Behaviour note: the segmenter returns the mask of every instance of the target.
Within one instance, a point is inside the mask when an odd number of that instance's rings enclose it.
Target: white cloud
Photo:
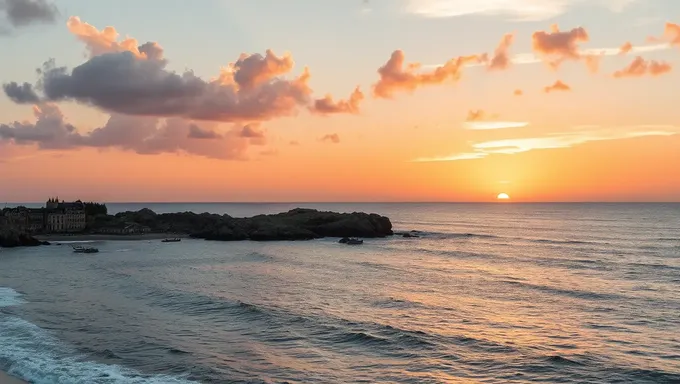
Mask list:
[[[499,121],[471,121],[463,123],[465,128],[471,130],[494,130],[498,129],[519,128],[528,126],[530,122],[521,122]]]
[[[521,138],[497,140],[474,143],[471,146],[474,152],[466,152],[444,156],[414,159],[413,162],[427,162],[481,159],[491,154],[516,154],[541,149],[567,148],[590,142],[625,139],[654,136],[672,136],[680,134],[680,126],[668,125],[641,125],[625,127],[602,128],[598,126],[589,125],[576,127],[570,131],[550,134],[541,137]]]
[[[420,16],[433,18],[454,17],[477,14],[486,15],[500,15],[511,16],[517,21],[540,21],[550,19],[565,13],[568,9],[578,5],[594,5],[606,7],[614,12],[619,12],[636,0],[408,0],[405,8],[406,12]]]

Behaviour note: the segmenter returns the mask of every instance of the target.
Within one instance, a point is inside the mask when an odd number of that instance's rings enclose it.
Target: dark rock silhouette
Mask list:
[[[32,246],[46,245],[50,243],[40,241],[34,238],[26,233],[19,230],[15,228],[0,220],[0,247],[13,248],[13,247]]]
[[[258,241],[287,240],[307,240],[325,237],[357,237],[372,238],[392,235],[392,225],[389,218],[375,214],[359,213],[341,213],[320,211],[312,209],[297,208],[287,212],[268,215],[259,215],[249,218],[234,218],[230,216],[204,213],[198,214],[192,212],[159,214],[147,209],[136,212],[126,212],[117,214],[113,219],[117,221],[133,222],[148,226],[153,232],[184,233],[196,238],[225,241],[251,240]]]

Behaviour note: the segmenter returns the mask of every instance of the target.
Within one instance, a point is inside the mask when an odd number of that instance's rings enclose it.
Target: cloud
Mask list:
[[[392,54],[389,60],[383,66],[378,69],[380,80],[373,85],[374,97],[390,99],[396,91],[411,92],[422,86],[442,84],[446,82],[455,82],[459,80],[462,73],[462,69],[466,64],[473,63],[483,63],[487,61],[487,57],[484,55],[461,56],[450,60],[444,64],[429,71],[419,71],[421,65],[418,63],[405,63],[405,57],[404,52],[400,50],[396,50]]]
[[[508,68],[511,62],[509,54],[509,50],[514,41],[514,34],[507,34],[503,36],[501,41],[495,50],[494,55],[489,63],[489,69],[494,70],[503,70]]]
[[[299,141],[293,140],[289,142],[289,145],[294,146],[298,146],[301,144],[298,142]]]
[[[21,86],[16,82],[11,82],[3,85],[3,90],[8,97],[14,102],[18,104],[34,104],[39,102],[39,97],[35,91],[30,83],[24,82]]]
[[[610,56],[616,56],[621,54],[621,47],[610,47],[608,48],[595,48],[580,50],[577,51],[578,55],[586,60],[586,64],[597,64],[600,58]],[[514,65],[536,64],[537,63],[545,62],[545,56],[534,53],[520,53],[510,57],[510,62]],[[670,45],[666,43],[655,44],[632,47],[630,53],[641,54],[666,50],[670,49]],[[468,63],[464,66],[471,67],[475,67],[484,66],[484,63]],[[424,69],[433,69],[442,64],[429,64],[423,66]]]
[[[515,89],[513,93],[514,96],[522,96],[523,94],[523,90],[521,89]]]
[[[626,54],[630,52],[633,48],[633,47],[632,43],[628,42],[625,42],[620,48],[620,54]]]
[[[482,120],[485,117],[486,113],[482,110],[469,110],[467,116],[466,121],[470,122]]]
[[[680,46],[680,24],[678,24],[667,22],[665,28],[664,35],[669,41],[671,45]]]
[[[574,28],[568,31],[560,31],[558,25],[553,24],[550,32],[542,31],[537,31],[532,34],[532,49],[549,64],[552,68],[557,69],[566,60],[580,60],[584,57],[579,50],[579,43],[589,41],[589,36],[586,30],[582,27]]]
[[[234,82],[239,85],[240,89],[248,90],[253,89],[259,85],[270,81],[280,75],[286,74],[293,69],[294,63],[290,54],[285,54],[281,57],[277,57],[272,50],[267,49],[265,56],[257,54],[252,55],[242,54],[238,61],[232,65]]]
[[[511,16],[514,21],[538,21],[550,19],[560,15],[575,6],[584,4],[602,6],[614,11],[619,12],[635,0],[502,0],[409,0],[405,8],[406,12],[425,17],[435,18],[464,16],[477,14],[491,16]]]
[[[55,22],[59,13],[56,6],[44,0],[0,0],[0,20],[5,19],[12,27],[17,28],[24,27],[32,24],[45,23],[51,23]]]
[[[118,114],[112,115],[104,126],[92,130],[85,134],[81,133],[72,125],[68,123],[58,106],[53,104],[44,104],[33,107],[36,123],[20,122],[0,125],[0,141],[8,142],[18,145],[34,145],[43,150],[65,150],[81,148],[114,148],[146,155],[165,153],[184,153],[219,159],[243,159],[251,142],[246,138],[241,137],[239,131],[233,129],[220,135],[209,128],[200,127],[193,122],[177,118],[160,119],[153,117],[130,116]]]
[[[205,129],[198,126],[194,124],[190,124],[189,129],[188,138],[199,139],[217,139],[222,137],[222,135],[212,130]]]
[[[614,78],[635,77],[641,77],[646,75],[657,76],[669,73],[672,69],[672,65],[666,62],[651,60],[647,61],[640,56],[637,56],[630,64],[624,68],[613,73]]]
[[[264,131],[261,130],[259,123],[252,123],[246,125],[242,127],[238,133],[239,137],[248,139],[252,145],[266,145],[266,137]]]
[[[549,86],[544,87],[544,92],[546,93],[550,93],[556,91],[571,91],[571,87],[563,82],[559,80],[558,79],[555,83]]]
[[[324,136],[320,139],[320,141],[325,142],[329,142],[335,144],[341,143],[340,142],[340,138],[338,134],[332,133],[334,134],[328,134]]]
[[[9,124],[0,124],[0,140],[7,141],[11,141],[19,145],[38,144],[39,148],[44,149],[70,149],[83,143],[84,139],[77,131],[73,125],[66,123],[63,115],[61,111],[56,105],[50,104],[45,104],[40,106],[33,106],[33,112],[37,122],[33,123],[21,122],[16,122]]]
[[[221,122],[253,122],[294,115],[310,105],[312,91],[307,84],[310,77],[307,67],[298,77],[285,76],[293,69],[293,59],[288,53],[278,58],[270,49],[264,54],[242,54],[237,61],[228,65],[215,79],[204,80],[189,70],[179,73],[167,69],[161,46],[153,41],[139,45],[136,39],[130,37],[118,42],[118,32],[112,27],[107,27],[100,31],[76,17],[71,17],[67,24],[69,30],[85,44],[89,52],[89,59],[84,63],[72,69],[57,66],[54,60],[48,60],[38,72],[40,77],[37,85],[44,95],[36,95],[32,85],[14,82],[5,84],[5,93],[16,102],[28,102],[37,98],[46,102],[73,101],[97,107],[114,114],[120,114]]]
[[[565,132],[561,132],[538,137],[508,139],[478,142],[471,145],[473,151],[444,156],[414,159],[413,162],[428,162],[470,160],[483,158],[493,154],[514,154],[544,149],[568,148],[590,142],[627,139],[634,138],[656,136],[671,136],[680,134],[680,126],[666,125],[641,125],[635,126],[606,128],[595,126],[576,127],[572,130]]]
[[[245,66],[237,68],[233,75],[234,83],[226,85],[216,81],[205,81],[189,71],[179,74],[165,69],[166,61],[150,60],[141,60],[129,51],[97,55],[70,71],[64,67],[58,67],[51,61],[45,62],[39,82],[43,89],[45,101],[74,101],[98,107],[113,113],[143,116],[174,117],[196,120],[230,122],[266,120],[295,114],[299,108],[309,104],[311,90],[307,84],[309,77],[308,71],[293,79],[272,78],[267,81],[262,80],[262,72],[254,71]],[[252,88],[240,88],[236,82]],[[241,70],[246,70],[249,75],[241,75]]]
[[[470,130],[490,130],[525,127],[530,124],[527,122],[521,122],[501,121],[487,120],[487,115],[486,111],[480,110],[469,110],[465,121],[463,125],[464,128]],[[498,115],[488,116],[493,119],[498,117]]]
[[[360,113],[360,104],[364,99],[364,94],[361,92],[360,87],[356,87],[350,96],[348,100],[342,100],[334,101],[332,95],[327,95],[323,98],[315,100],[314,104],[310,109],[311,113],[322,114],[337,114],[341,113],[356,114]]]
[[[109,53],[131,52],[137,59],[144,59],[163,60],[163,50],[161,46],[154,42],[150,42],[140,45],[136,39],[128,37],[122,41],[118,41],[119,34],[114,27],[108,26],[100,31],[95,27],[85,22],[82,22],[78,16],[71,16],[67,22],[67,26],[68,30],[86,45],[90,57],[98,56]]]

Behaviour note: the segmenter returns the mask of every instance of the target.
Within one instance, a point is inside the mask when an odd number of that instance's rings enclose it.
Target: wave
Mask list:
[[[119,365],[105,364],[89,360],[87,355],[80,354],[73,348],[61,342],[47,331],[19,317],[0,315],[0,368],[10,374],[33,383],[54,383],[58,384],[83,383],[170,384],[182,384],[197,383],[182,376],[162,375],[146,375],[131,369]],[[15,305],[20,304],[20,294],[11,289],[0,287],[0,302]],[[97,353],[92,353],[92,357],[118,358],[114,353],[108,350]]]
[[[613,293],[602,293],[573,289],[569,289],[554,287],[511,280],[504,280],[503,283],[510,285],[518,286],[518,287],[537,291],[559,296],[566,296],[580,299],[591,300],[625,300],[629,299],[625,296]]]
[[[0,287],[0,308],[19,305],[23,303],[23,301],[21,298],[21,294],[10,288]]]
[[[503,236],[480,233],[468,233],[425,231],[414,230],[410,231],[394,231],[398,236],[406,233],[425,238],[430,238],[442,240],[451,239],[459,240],[460,239],[502,239],[523,241],[532,243],[558,245],[611,245],[611,243],[598,241],[574,240],[547,239],[524,237]]]

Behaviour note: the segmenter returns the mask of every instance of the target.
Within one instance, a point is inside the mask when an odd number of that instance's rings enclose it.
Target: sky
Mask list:
[[[0,85],[0,202],[38,202],[55,195],[67,200],[183,202],[259,202],[404,201],[487,202],[506,192],[514,202],[567,201],[680,201],[680,110],[677,97],[680,71],[680,15],[680,2],[673,0],[246,0],[160,0],[101,2],[74,0],[0,0]]]

